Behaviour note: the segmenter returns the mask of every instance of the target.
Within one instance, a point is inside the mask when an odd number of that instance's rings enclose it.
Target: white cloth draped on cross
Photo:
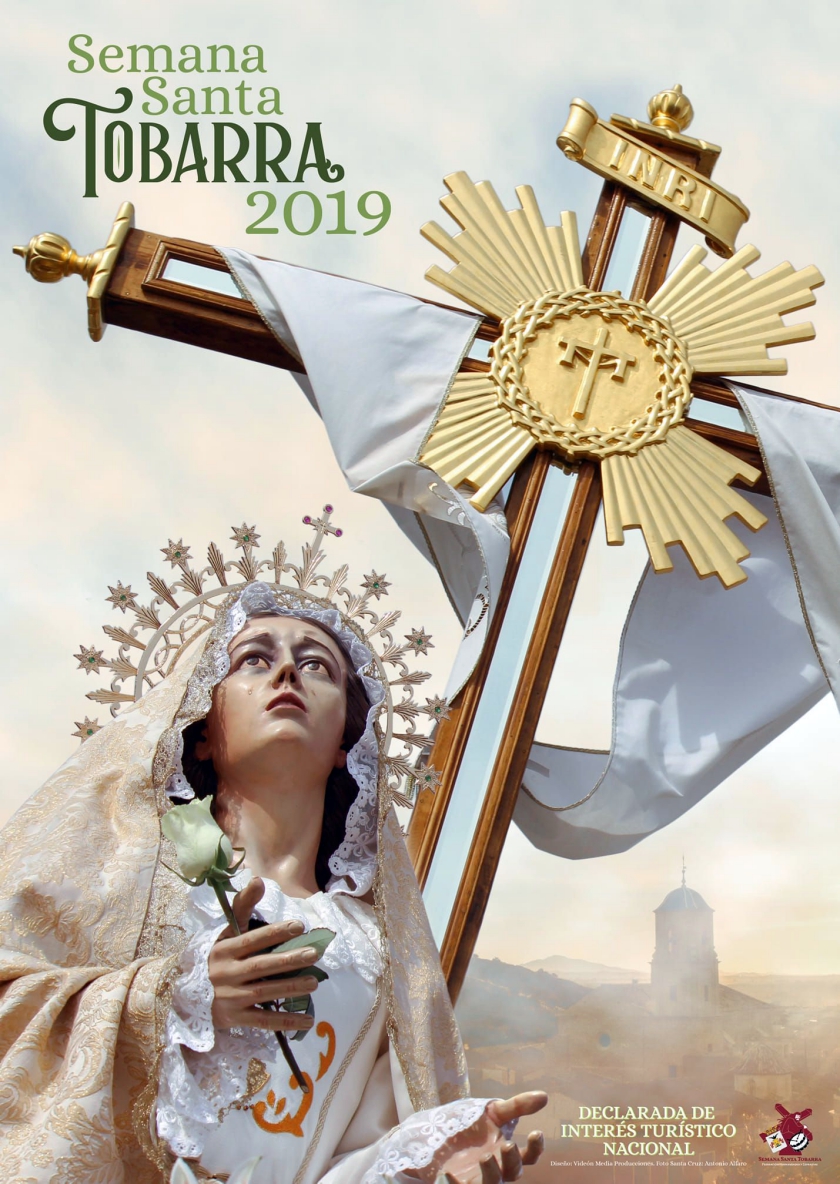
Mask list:
[[[612,746],[608,755],[535,744],[514,820],[537,847],[568,858],[586,858],[624,850],[683,814],[831,690],[840,695],[840,414],[734,386],[759,439],[776,499],[749,494],[769,517],[768,525],[749,537],[748,581],[728,591],[715,579],[699,581],[680,547],[673,548],[674,571],[658,576],[647,568],[627,617],[616,674]],[[487,598],[490,608],[459,649],[448,688],[450,697],[463,685],[481,652],[504,572],[509,546],[501,512],[478,513],[461,494],[416,462],[479,319],[373,286],[224,249],[233,274],[281,341],[306,367],[298,383],[322,419],[341,467],[352,490],[381,498],[410,539],[433,560],[463,621]]]
[[[775,499],[749,494],[767,516],[768,524],[754,535],[735,522],[752,552],[743,565],[750,577],[736,588],[726,589],[715,579],[699,581],[682,550],[673,547],[674,571],[657,576],[647,567],[625,624],[614,687],[613,738],[608,755],[536,744],[513,819],[539,848],[569,858],[587,858],[625,850],[683,814],[832,690],[837,699],[840,686],[840,414],[732,385],[761,445]]]
[[[459,365],[472,343],[480,317],[441,308],[391,290],[225,249],[223,253],[236,279],[284,346],[305,365],[306,376],[294,375],[304,393],[322,419],[340,467],[353,491],[381,499],[409,538],[436,563],[458,616],[466,624],[474,610],[478,626],[465,637],[456,659],[446,692],[450,699],[464,683],[481,652],[506,565],[509,545],[501,507],[480,513],[461,494],[416,462]],[[490,612],[480,611],[488,601]]]

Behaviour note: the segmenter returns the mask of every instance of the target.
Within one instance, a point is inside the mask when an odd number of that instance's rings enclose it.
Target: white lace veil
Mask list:
[[[355,631],[344,623],[338,609],[320,606],[299,595],[275,592],[267,583],[255,582],[248,585],[220,615],[224,625],[211,638],[194,676],[208,696],[207,707],[209,711],[213,688],[229,673],[229,644],[250,618],[269,615],[282,615],[312,620],[327,627],[341,641],[364,688],[369,707],[363,734],[348,752],[347,769],[359,788],[348,812],[343,840],[330,856],[329,867],[333,875],[326,889],[328,893],[340,891],[355,896],[364,896],[373,885],[376,869],[377,842],[378,742],[376,731],[380,709],[385,699],[385,689],[377,676],[374,656]],[[195,794],[183,771],[183,728],[188,725],[176,718],[174,742],[175,769],[168,777],[165,788],[168,797],[189,801]],[[189,723],[198,704],[190,696]],[[212,680],[208,685],[207,678],[212,672]]]
[[[194,796],[183,769],[184,730],[210,711],[213,690],[229,672],[228,646],[233,638],[251,617],[279,614],[312,620],[326,626],[341,640],[362,683],[370,705],[363,734],[348,753],[347,767],[359,789],[348,811],[344,839],[328,859],[332,876],[325,890],[363,896],[373,887],[376,913],[385,939],[385,981],[389,1029],[415,1109],[426,1109],[466,1095],[469,1090],[464,1053],[421,895],[394,810],[382,759],[386,734],[379,721],[388,691],[385,674],[357,625],[332,605],[306,594],[253,581],[220,608],[206,644],[188,681],[179,709],[159,742],[153,764],[154,785],[180,800]]]

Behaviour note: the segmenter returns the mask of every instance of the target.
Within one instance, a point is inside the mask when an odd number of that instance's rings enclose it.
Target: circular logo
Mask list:
[[[641,302],[627,300],[619,295],[579,288],[569,292],[547,292],[538,299],[523,303],[502,325],[502,332],[492,348],[491,376],[499,403],[518,426],[526,428],[540,444],[553,445],[570,459],[589,457],[600,459],[619,453],[634,454],[648,444],[661,441],[672,426],[682,421],[691,398],[690,383],[692,370],[684,347],[666,323]]]

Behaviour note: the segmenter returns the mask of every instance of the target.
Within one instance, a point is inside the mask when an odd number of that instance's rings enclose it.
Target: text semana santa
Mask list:
[[[135,93],[128,85],[116,88],[114,107],[72,95],[55,100],[43,114],[46,134],[55,141],[70,141],[79,129],[84,143],[84,197],[95,197],[102,174],[110,182],[226,184],[310,185],[339,183],[345,176],[344,166],[327,157],[321,121],[308,121],[301,130],[262,116],[282,116],[279,88],[241,79],[234,85],[177,85],[169,75],[230,74],[265,75],[264,48],[251,43],[238,52],[230,44],[184,45],[177,50],[165,44],[104,45],[97,50],[89,33],[70,36],[68,68],[72,74],[142,75],[142,99],[135,106]],[[285,195],[281,206],[272,188],[248,193],[247,204],[259,214],[245,229],[248,234],[278,234],[282,227],[272,224],[273,215],[293,235],[306,236],[320,230],[328,234],[375,234],[389,222],[392,203],[383,191],[370,188],[351,204],[344,189],[324,194],[301,188]],[[119,117],[138,107],[143,115],[155,117],[131,122]],[[67,123],[68,108],[79,108],[75,119]],[[236,115],[235,121],[208,117]]]

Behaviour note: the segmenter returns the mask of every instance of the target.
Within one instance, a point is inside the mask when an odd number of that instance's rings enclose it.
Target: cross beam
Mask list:
[[[116,326],[299,373],[305,372],[301,362],[284,348],[249,301],[240,296],[223,256],[209,244],[134,228],[128,233],[102,299],[102,324]],[[688,424],[698,433],[743,457],[761,469],[761,460],[753,436],[689,419]],[[714,379],[695,379],[690,386],[694,395],[704,400],[737,409],[737,400],[725,383]],[[482,318],[476,337],[491,342],[498,336],[499,322],[492,317]],[[190,282],[166,277],[167,267],[173,263],[185,263],[191,267]],[[489,363],[466,357],[461,364],[461,372],[488,372]],[[627,208],[619,191],[609,210]],[[789,400],[837,410],[826,405],[785,395]],[[592,227],[605,221],[601,213],[603,196]],[[437,307],[453,308],[445,303],[415,297]],[[644,250],[650,252],[650,240],[656,228],[652,227]],[[615,219],[613,241],[621,222]],[[28,248],[21,247],[14,250],[22,256]],[[222,291],[218,279],[227,280]]]

